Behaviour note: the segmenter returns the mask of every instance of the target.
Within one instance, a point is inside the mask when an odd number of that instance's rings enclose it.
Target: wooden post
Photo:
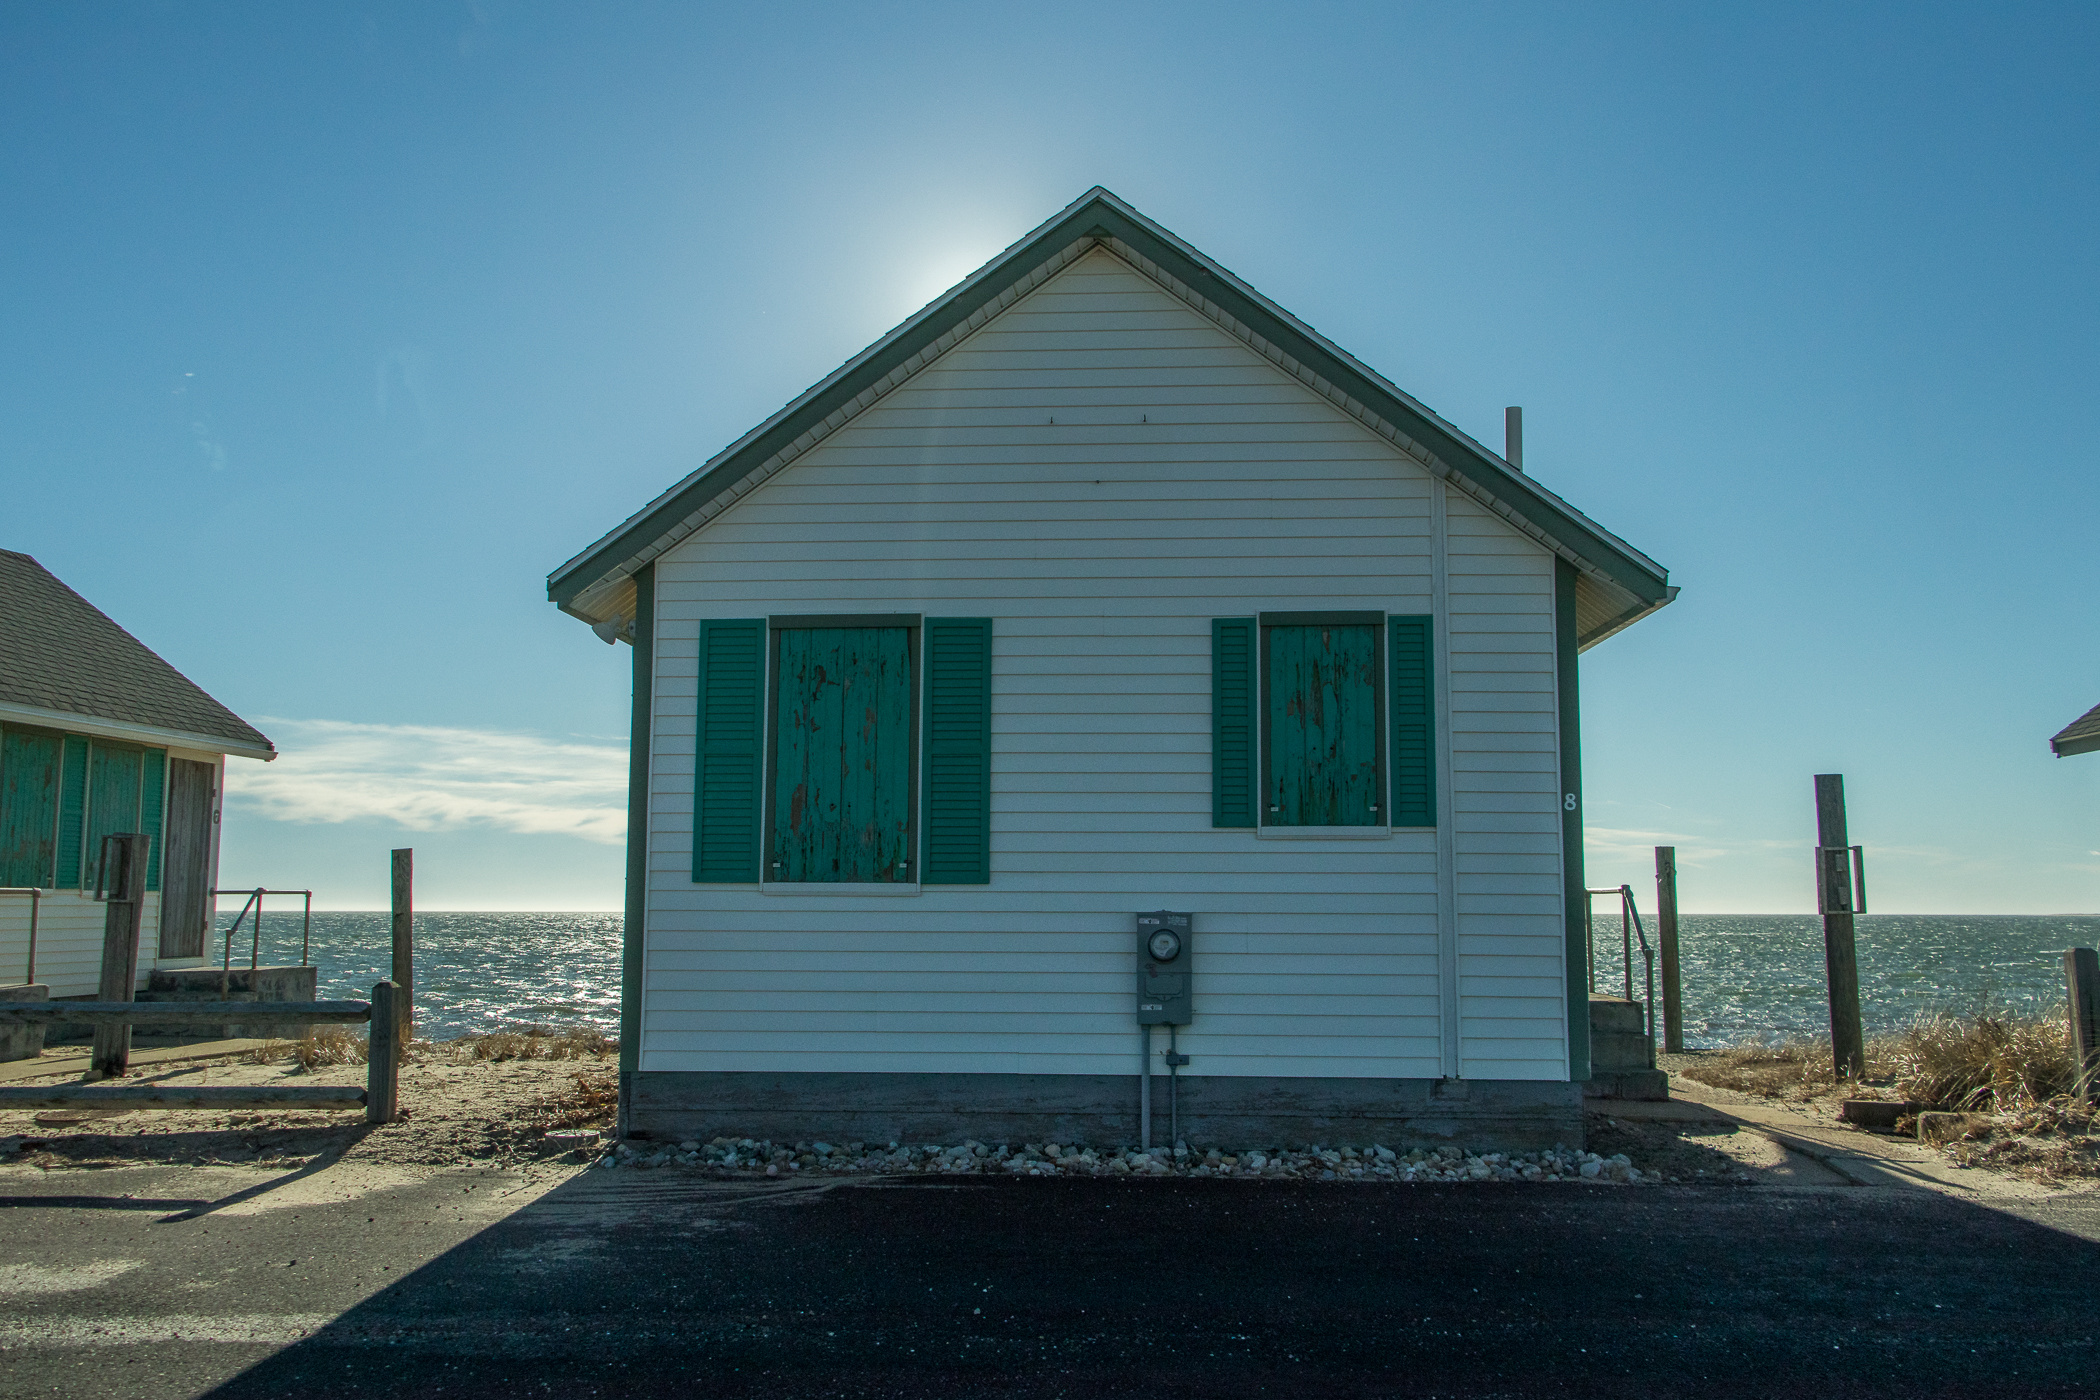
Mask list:
[[[1845,889],[1842,911],[1827,908],[1823,915],[1826,946],[1826,973],[1835,1072],[1840,1080],[1858,1079],[1865,1073],[1864,1040],[1860,1009],[1854,919],[1850,909],[1850,873],[1849,854],[1843,870]],[[1814,778],[1819,847],[1844,851],[1849,846],[1843,780],[1841,774],[1821,774]],[[1818,876],[1819,904],[1824,880]]]
[[[390,980],[380,980],[372,992],[366,1107],[367,1124],[386,1124],[394,1122],[398,1114],[399,1072],[407,1022],[407,999],[402,989]]]
[[[1665,1052],[1676,1054],[1684,1051],[1682,1017],[1676,877],[1674,847],[1657,846],[1655,850],[1657,889],[1657,912],[1663,984],[1661,991]]]
[[[2089,1106],[2095,1099],[2095,1078],[2100,1075],[2100,954],[2089,948],[2066,949],[2062,956],[2067,983],[2069,1040],[2076,1072],[2075,1094]]]
[[[133,1001],[150,839],[141,833],[105,836],[99,859],[97,894],[106,896],[104,941],[98,999],[109,1002]],[[127,1074],[132,1027],[126,1022],[95,1026],[90,1079],[122,1077]]]
[[[405,997],[413,997],[413,852],[412,847],[392,850],[392,954],[391,979]],[[410,1030],[404,1005],[403,1040],[408,1038]]]

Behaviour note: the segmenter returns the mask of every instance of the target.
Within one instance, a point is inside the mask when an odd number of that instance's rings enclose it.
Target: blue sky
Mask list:
[[[543,601],[547,570],[1094,182],[1126,197],[1485,442],[1499,443],[1504,405],[1525,405],[1529,470],[1671,569],[1681,601],[1583,658],[1592,883],[1648,879],[1650,844],[1678,844],[1689,910],[1806,910],[1812,773],[1844,771],[1879,910],[2087,913],[2100,907],[2100,756],[2054,761],[2045,738],[2099,699],[2095,302],[2100,12],[2091,6],[1497,4],[733,7],[478,3],[0,5],[0,389],[6,413],[0,546],[28,551],[280,743],[283,761],[239,769],[222,877],[315,887],[338,908],[382,903],[387,847],[415,844],[424,903],[466,908],[617,907],[627,662]]]

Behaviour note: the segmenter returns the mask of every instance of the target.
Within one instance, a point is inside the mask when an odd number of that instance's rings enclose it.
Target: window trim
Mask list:
[[[925,683],[922,613],[863,614],[775,614],[765,619],[764,677],[761,698],[762,787],[759,815],[759,891],[768,895],[914,895],[920,892],[922,826],[921,737]],[[792,880],[771,876],[778,765],[779,639],[784,631],[851,628],[904,628],[907,634],[907,669],[910,680],[908,742],[906,865],[912,878],[891,882],[856,882]]]

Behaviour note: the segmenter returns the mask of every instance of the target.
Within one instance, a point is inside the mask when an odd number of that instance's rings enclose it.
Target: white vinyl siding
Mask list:
[[[1452,718],[1450,741],[1456,857],[1462,1075],[1469,1078],[1539,1078],[1565,1075],[1566,1004],[1561,863],[1553,558],[1475,504],[1453,491],[1447,495],[1447,560]]]
[[[91,997],[98,993],[107,905],[93,899],[92,894],[73,890],[46,891],[39,902],[36,971],[38,981],[49,985],[51,997]],[[30,901],[26,895],[0,895],[0,983],[21,983],[27,966]],[[137,986],[144,987],[150,970],[157,966],[194,966],[197,960],[157,960],[159,892],[146,894],[142,920]]]
[[[1431,612],[1431,478],[1373,434],[1122,262],[1098,251],[1075,263],[657,560],[649,902],[642,1069],[1135,1073],[1133,912],[1167,907],[1195,913],[1195,1023],[1180,1034],[1194,1074],[1435,1078],[1440,1066],[1436,833],[1404,830],[1385,840],[1267,842],[1211,826],[1210,619],[1309,608]],[[771,900],[752,886],[695,886],[690,879],[697,631],[700,619],[850,610],[993,617],[992,883],[928,888],[916,899]],[[1550,555],[1453,497],[1450,555],[1462,1067],[1471,1077],[1564,1078],[1557,827],[1549,793],[1555,757]]]

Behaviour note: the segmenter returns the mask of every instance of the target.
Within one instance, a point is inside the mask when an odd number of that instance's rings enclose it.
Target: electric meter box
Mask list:
[[[1136,914],[1137,952],[1137,1020],[1140,1025],[1188,1025],[1191,1018],[1192,916],[1186,913],[1161,911]]]

